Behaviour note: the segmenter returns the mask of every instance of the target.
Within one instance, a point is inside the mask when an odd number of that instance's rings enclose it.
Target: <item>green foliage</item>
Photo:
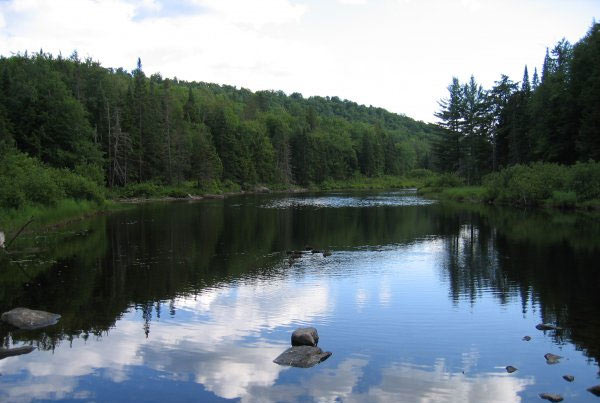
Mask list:
[[[464,184],[464,179],[458,175],[454,173],[444,173],[436,175],[425,177],[425,187],[434,188],[440,188],[455,187],[460,186]]]
[[[93,201],[100,204],[104,199],[104,189],[94,182],[67,169],[59,169],[47,167],[35,159],[18,152],[9,152],[0,159],[0,208],[9,209],[18,209],[27,204],[33,204],[45,206],[51,206],[66,198]]]
[[[101,186],[126,188],[123,193],[144,197],[158,193],[147,185],[130,186],[150,182],[177,187],[192,180],[198,188],[219,182],[219,191],[226,180],[248,188],[257,183],[266,183],[286,187],[296,184],[320,183],[330,179],[342,181],[361,173],[367,176],[402,175],[412,169],[429,167],[429,141],[435,127],[378,108],[368,107],[334,97],[311,97],[306,99],[299,94],[286,95],[282,92],[262,91],[255,93],[230,86],[165,79],[158,74],[146,77],[140,59],[134,71],[107,69],[89,59],[53,57],[49,54],[40,53],[32,56],[20,55],[0,59],[0,152],[11,145],[54,168],[67,168]],[[50,199],[58,201],[60,191],[51,188],[51,180],[41,176],[31,193],[47,184]],[[2,196],[16,206],[22,198],[18,190]],[[92,191],[72,182],[73,193],[79,197]]]
[[[577,196],[575,192],[571,191],[553,191],[551,196],[548,200],[548,204],[553,207],[560,208],[572,208],[576,206],[577,200]]]
[[[600,198],[600,163],[589,162],[574,165],[570,167],[551,163],[536,163],[529,165],[515,165],[499,172],[488,175],[484,180],[484,184],[487,190],[488,199],[503,203],[526,205],[539,205],[546,201],[551,205],[559,207],[572,207],[578,202],[585,202]]]

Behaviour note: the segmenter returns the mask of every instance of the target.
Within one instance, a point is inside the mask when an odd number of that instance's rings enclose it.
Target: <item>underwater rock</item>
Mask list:
[[[555,355],[551,353],[548,353],[544,355],[545,360],[546,358],[546,363],[549,364],[557,364],[561,358],[564,358],[561,356]]]
[[[539,394],[540,398],[551,401],[552,402],[561,402],[563,399],[563,397],[557,394],[541,393]]]
[[[525,336],[521,339],[525,341],[530,341],[531,339],[531,337],[529,336]]]
[[[318,333],[316,329],[312,327],[305,328],[299,328],[295,330],[292,334],[291,338],[291,342],[292,346],[317,346],[319,339]]]
[[[575,379],[576,378],[572,375],[563,375],[563,379],[564,379],[569,382],[573,382]]]
[[[329,358],[333,354],[330,352],[323,352],[322,348],[304,345],[301,345],[288,348],[272,362],[281,365],[303,368],[309,368]]]
[[[10,349],[0,348],[0,360],[8,357],[21,355],[30,353],[35,350],[35,348],[31,346],[22,346],[20,347],[12,348]]]
[[[56,314],[43,311],[33,310],[20,307],[4,313],[1,316],[1,320],[21,329],[29,330],[36,329],[56,324],[61,317],[61,315]]]
[[[596,386],[591,387],[586,390],[593,394],[600,397],[600,385],[596,385]]]
[[[552,402],[561,402],[563,401],[563,397],[561,395],[557,395],[550,393],[540,393],[540,396],[542,399],[549,400]]]
[[[562,328],[548,323],[542,323],[537,325],[536,324],[536,329],[541,330],[562,330]]]

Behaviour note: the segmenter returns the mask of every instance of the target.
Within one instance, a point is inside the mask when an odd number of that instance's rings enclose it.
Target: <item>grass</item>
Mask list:
[[[450,200],[464,202],[480,202],[487,201],[487,189],[482,186],[457,186],[459,187],[437,188],[420,188],[419,193],[426,196],[446,200]]]
[[[340,190],[360,190],[383,189],[393,189],[414,188],[419,186],[420,182],[418,179],[396,176],[366,177],[360,176],[356,176],[346,180],[327,180],[319,184],[311,184],[308,186],[309,190],[317,191]]]
[[[16,232],[31,219],[34,219],[27,228],[29,230],[42,228],[55,225],[60,225],[72,221],[84,218],[99,212],[108,211],[124,208],[122,205],[109,201],[100,203],[84,200],[64,199],[52,206],[32,205],[25,205],[17,209],[0,209],[0,231],[5,232],[8,241],[12,236]]]

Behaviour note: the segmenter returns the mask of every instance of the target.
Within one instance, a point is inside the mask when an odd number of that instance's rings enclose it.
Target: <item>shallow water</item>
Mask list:
[[[197,202],[142,205],[127,211],[95,218],[52,233],[31,235],[19,240],[15,253],[0,261],[0,307],[3,312],[19,305],[63,314],[60,324],[43,330],[22,332],[0,324],[0,335],[5,346],[32,344],[39,348],[31,354],[0,360],[0,400],[189,401],[361,401],[493,402],[538,401],[540,392],[559,393],[568,401],[598,401],[586,388],[600,383],[597,366],[600,355],[600,224],[594,217],[432,203],[408,192],[244,196]],[[310,325],[318,328],[321,348],[334,353],[328,360],[310,369],[282,367],[271,361],[288,347],[293,328]],[[291,260],[285,252],[309,247],[332,252],[331,256],[310,252]],[[561,331],[537,331],[534,325],[549,321],[565,328]],[[545,352],[564,356],[557,365],[546,365]],[[566,373],[576,376],[572,384],[561,379]],[[508,375],[505,366],[514,365],[518,371]]]

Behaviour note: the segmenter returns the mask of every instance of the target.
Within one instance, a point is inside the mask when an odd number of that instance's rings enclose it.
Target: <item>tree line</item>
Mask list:
[[[578,161],[600,160],[600,24],[594,22],[584,38],[573,45],[564,39],[558,42],[552,50],[547,49],[540,74],[535,68],[531,77],[526,65],[521,82],[515,82],[503,74],[490,90],[484,90],[471,75],[469,82],[461,84],[456,76],[448,87],[449,96],[439,102],[440,109],[436,114],[443,129],[433,144],[435,164],[440,171],[456,173],[466,179],[468,183],[478,183],[485,174],[518,164],[528,164],[534,162],[545,162],[571,165]]]
[[[432,164],[429,142],[436,129],[434,125],[424,123],[374,107],[368,107],[334,97],[304,97],[298,93],[287,95],[279,91],[251,91],[230,86],[165,78],[159,74],[145,75],[140,59],[132,71],[102,67],[100,63],[89,58],[81,60],[75,51],[68,59],[41,52],[33,54],[22,54],[0,58],[0,156],[17,152],[24,153],[50,167],[70,170],[100,180],[104,186],[117,187],[150,181],[162,184],[175,184],[191,180],[200,185],[213,181],[230,181],[244,186],[259,183],[308,185],[330,179],[342,180],[361,175],[369,177],[385,175],[401,175],[414,168],[429,168]]]

